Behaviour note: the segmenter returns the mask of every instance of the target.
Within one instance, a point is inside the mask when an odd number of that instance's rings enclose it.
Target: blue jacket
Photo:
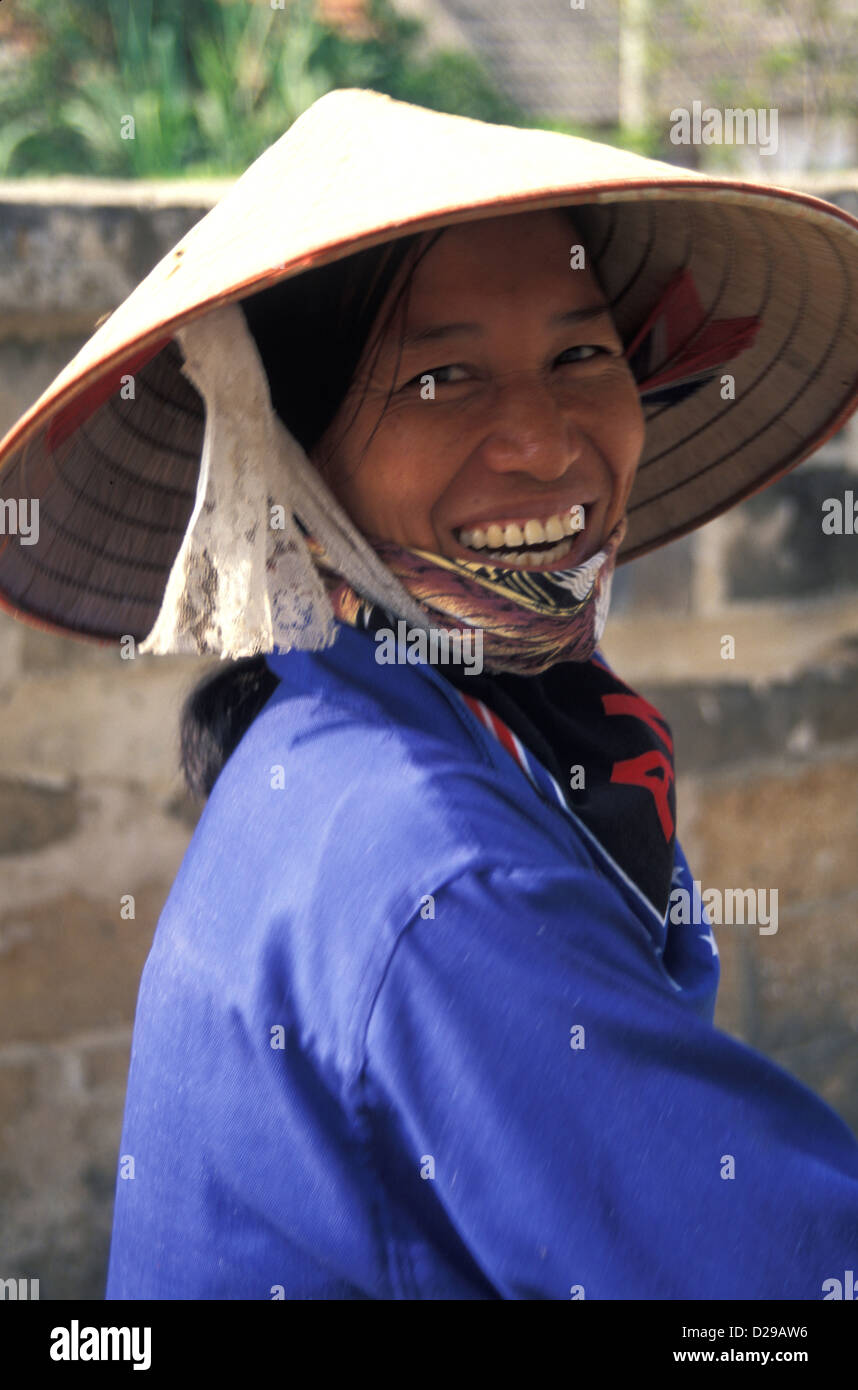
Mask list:
[[[702,930],[662,923],[573,816],[537,790],[446,680],[430,667],[378,665],[372,636],[344,626],[332,649],[268,658],[282,683],[226,765],[202,816],[163,912],[140,986],[123,1132],[107,1293],[108,1299],[820,1299],[858,1260],[858,1143],[832,1109],[781,1069],[712,1025],[718,958]],[[691,882],[678,847],[674,879]]]

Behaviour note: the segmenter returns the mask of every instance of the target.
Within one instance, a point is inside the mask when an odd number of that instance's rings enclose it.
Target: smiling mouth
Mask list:
[[[578,535],[586,526],[585,509],[581,503],[542,519],[531,518],[521,524],[515,523],[490,522],[473,528],[455,528],[453,534],[459,544],[486,559],[521,566],[543,566],[558,562],[569,554]]]

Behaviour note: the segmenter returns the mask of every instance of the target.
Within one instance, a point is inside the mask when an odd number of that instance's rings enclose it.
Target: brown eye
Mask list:
[[[436,384],[452,384],[444,374],[457,371],[464,374],[467,370],[458,364],[446,364],[417,374],[404,385],[408,386],[419,385],[424,377],[431,376]]]
[[[595,356],[596,354],[611,355],[608,349],[600,345],[577,345],[566,350],[558,357],[557,361],[559,362],[568,357],[569,353],[583,353]],[[581,361],[591,360],[591,356],[581,357],[573,360]]]

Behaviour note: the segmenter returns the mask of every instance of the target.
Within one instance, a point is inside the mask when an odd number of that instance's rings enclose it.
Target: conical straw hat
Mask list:
[[[618,562],[637,557],[701,525],[790,470],[841,427],[858,403],[858,220],[822,200],[790,190],[702,175],[583,139],[548,132],[504,127],[430,111],[365,90],[336,90],[317,101],[262,155],[108,318],[0,444],[0,519],[3,499],[39,499],[39,541],[0,534],[0,605],[38,626],[106,640],[150,632],[194,504],[204,430],[203,401],[183,373],[175,330],[212,310],[314,267],[402,235],[489,216],[569,205],[635,370],[646,417],[646,443],[628,507],[628,530]],[[135,375],[134,400],[122,399],[120,378]],[[724,397],[723,373],[735,378],[735,398]]]

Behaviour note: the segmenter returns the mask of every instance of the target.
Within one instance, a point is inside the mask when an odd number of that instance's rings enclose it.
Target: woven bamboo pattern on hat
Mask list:
[[[735,399],[722,399],[719,374],[684,400],[644,405],[647,439],[628,507],[628,529],[617,563],[624,563],[700,526],[794,467],[844,423],[858,402],[858,219],[807,194],[694,173],[573,136],[503,127],[429,111],[370,92],[342,89],[320,99],[262,155],[112,314],[0,444],[0,498],[39,498],[39,542],[24,545],[13,535],[0,536],[0,605],[33,624],[107,641],[129,633],[142,640],[152,626],[194,502],[205,423],[202,400],[182,373],[176,329],[221,304],[232,303],[304,270],[414,231],[541,208],[569,207],[623,338],[629,344],[679,270],[691,272],[706,324],[754,315],[761,323],[751,345],[725,370],[736,376]],[[134,375],[135,399],[122,398],[121,377]],[[689,325],[690,345],[702,326]]]

